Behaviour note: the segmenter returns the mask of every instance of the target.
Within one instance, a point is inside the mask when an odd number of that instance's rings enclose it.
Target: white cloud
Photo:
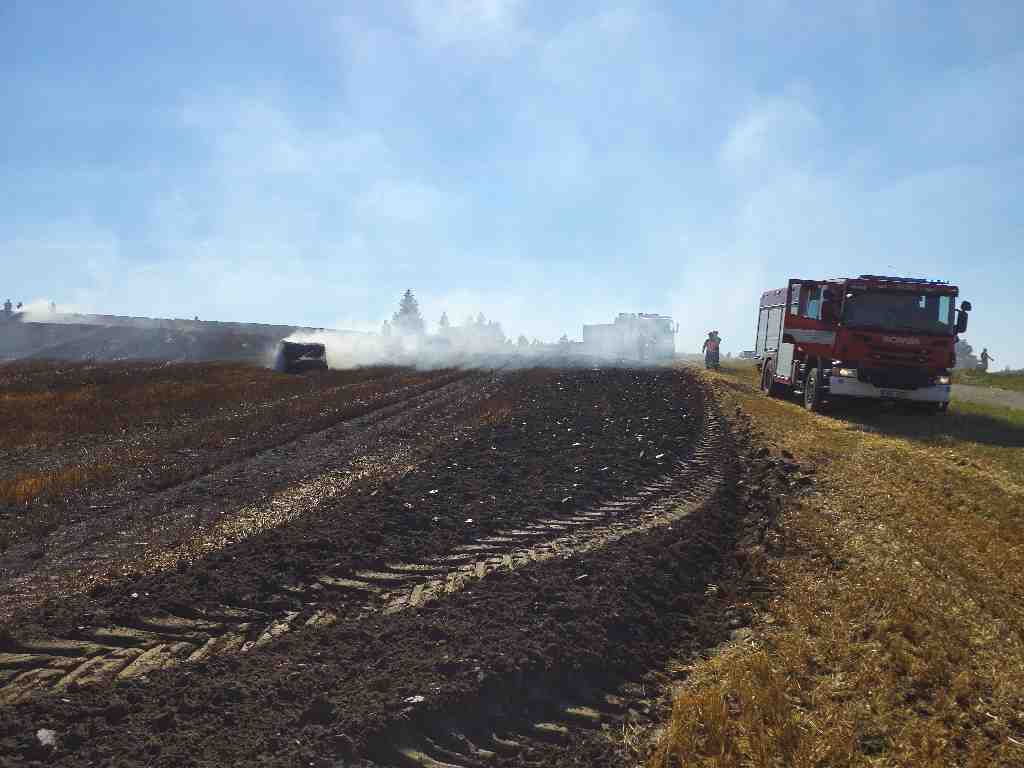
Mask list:
[[[388,270],[401,270],[403,258],[440,249],[455,199],[430,183],[402,175],[396,157],[379,134],[347,125],[340,116],[315,128],[303,127],[270,101],[248,100],[195,103],[180,111],[183,127],[208,150],[208,162],[198,173],[179,181],[149,203],[142,236],[126,240],[87,219],[55,223],[44,237],[11,239],[0,247],[20,264],[43,263],[63,275],[62,284],[75,286],[74,303],[96,311],[164,316],[198,315],[209,318],[325,324],[335,317],[338,304],[362,307],[369,319],[380,313],[373,305],[371,281],[389,280]],[[57,298],[64,303],[71,299],[65,287]]]
[[[1017,52],[975,68],[952,71],[924,85],[910,102],[894,117],[895,129],[905,136],[916,152],[927,151],[930,158],[941,158],[945,163],[954,162],[968,155],[985,156],[993,150],[1019,141],[1024,132],[1024,103],[1018,96],[1024,76],[1024,52]]]
[[[630,55],[633,47],[642,43],[644,28],[643,19],[633,10],[622,8],[605,8],[589,17],[572,23],[544,43],[539,52],[541,64],[546,74],[556,80],[570,84],[591,79],[595,73],[620,65],[624,54]]]
[[[376,326],[386,315],[379,292],[392,280],[406,281],[401,275],[423,272],[423,253],[437,255],[446,247],[460,197],[432,183],[403,173],[401,160],[382,135],[355,124],[343,114],[329,115],[315,126],[302,126],[268,99],[213,101],[190,106],[181,112],[184,126],[210,151],[205,173],[192,177],[156,200],[150,212],[145,266],[130,259],[113,259],[93,279],[97,303],[136,313],[142,296],[146,313],[193,315],[231,319],[261,318],[281,322],[322,325],[335,321]],[[338,305],[361,308],[362,320],[355,311],[338,313]]]
[[[415,225],[435,224],[448,217],[454,202],[434,186],[420,181],[397,179],[382,179],[371,182],[354,202],[354,211],[359,218],[376,222]]]
[[[760,105],[741,118],[731,129],[720,151],[720,159],[725,169],[744,184],[756,184],[769,181],[781,173],[808,166],[819,150],[823,138],[821,122],[809,108],[800,102],[788,100],[776,100]]]
[[[344,114],[328,113],[320,128],[300,128],[288,114],[268,101],[255,99],[229,100],[190,105],[180,111],[182,123],[211,148],[218,171],[234,175],[339,176],[364,173],[368,167],[379,169],[390,167],[396,161],[380,133],[354,128]]]
[[[381,133],[368,130],[340,112],[314,126],[301,126],[270,101],[251,100],[208,103],[182,111],[185,125],[211,152],[206,177],[193,180],[189,188],[172,190],[154,207],[154,233],[169,252],[189,251],[189,243],[203,237],[231,244],[228,248],[279,252],[282,258],[318,261],[350,251],[364,260],[348,268],[359,273],[375,267],[374,261],[438,244],[460,204],[457,195],[430,182],[404,172],[400,158]]]
[[[424,41],[431,45],[440,47],[462,44],[470,44],[482,48],[486,46],[492,51],[508,48],[522,38],[524,34],[520,16],[522,8],[522,0],[409,0],[408,9],[417,32]]]
[[[600,120],[604,129],[615,129],[626,134],[632,128],[666,116],[660,112],[678,107],[684,99],[706,85],[706,53],[704,45],[688,28],[671,28],[671,21],[660,12],[630,7],[612,6],[599,9],[590,15],[573,21],[536,45],[536,61],[541,78],[556,88],[557,101],[549,105],[558,113],[575,112],[581,123]],[[542,89],[536,96],[543,98]]]
[[[723,138],[718,154],[719,170],[733,185],[729,218],[723,224],[695,241],[680,234],[682,260],[679,282],[673,292],[673,313],[680,323],[679,349],[696,351],[709,330],[720,330],[726,350],[737,352],[752,347],[757,301],[763,291],[778,287],[794,276],[826,277],[855,270],[864,263],[855,232],[858,180],[856,175],[841,176],[824,174],[818,163],[827,137],[821,119],[802,101],[791,97],[769,100],[739,116]]]
[[[68,219],[50,221],[45,232],[37,236],[13,238],[0,243],[0,253],[4,254],[4,262],[35,276],[31,283],[35,293],[53,297],[63,305],[93,307],[97,286],[111,290],[116,288],[116,274],[112,268],[122,258],[122,243],[115,234],[101,227],[88,217],[76,217]]]

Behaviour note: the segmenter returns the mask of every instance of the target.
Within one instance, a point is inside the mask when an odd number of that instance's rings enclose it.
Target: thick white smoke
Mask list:
[[[410,336],[336,331],[296,332],[285,340],[300,343],[319,343],[325,345],[328,367],[332,369],[347,369],[356,367],[387,364],[406,365],[427,369],[471,365],[485,357],[509,352],[509,348],[504,344],[473,344],[461,339],[456,341],[437,335]]]
[[[83,311],[80,307],[64,304],[58,305],[46,299],[36,299],[22,305],[21,309],[15,308],[16,313],[22,322],[43,323],[51,323],[56,324],[81,322],[80,316]]]
[[[476,326],[452,328],[441,334],[408,335],[331,331],[297,332],[283,341],[302,343],[319,343],[324,345],[328,367],[332,369],[347,369],[355,367],[377,365],[403,365],[425,370],[454,367],[486,367],[496,365],[531,365],[558,358],[561,365],[574,355],[573,347],[557,344],[538,344],[522,347],[495,336]],[[268,361],[268,367],[276,366],[275,350]]]

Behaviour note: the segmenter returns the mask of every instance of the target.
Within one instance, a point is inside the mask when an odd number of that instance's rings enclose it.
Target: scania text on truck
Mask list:
[[[765,292],[760,299],[755,350],[763,391],[774,396],[801,394],[806,408],[818,411],[826,401],[844,398],[867,398],[916,402],[934,410],[945,410],[950,400],[950,372],[954,367],[957,335],[966,331],[971,304],[965,301],[957,308],[958,287],[945,282],[908,278],[863,275],[857,278],[814,280],[790,279],[786,287]]]

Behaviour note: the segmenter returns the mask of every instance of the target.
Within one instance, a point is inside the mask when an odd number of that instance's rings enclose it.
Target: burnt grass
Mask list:
[[[376,366],[298,376],[281,374],[256,366],[233,363],[179,363],[175,364],[38,362],[0,365],[0,454],[15,464],[24,451],[34,460],[45,457],[48,450],[58,454],[64,449],[92,448],[101,443],[159,431],[184,431],[209,421],[231,421],[261,410],[321,397],[320,409],[333,405],[329,398],[345,387],[390,377],[423,375],[407,368]]]
[[[238,364],[181,364],[150,369],[118,364],[70,367],[70,371],[58,368],[45,378],[39,370],[24,384],[14,371],[2,370],[10,379],[0,391],[12,404],[0,410],[5,434],[33,436],[37,442],[0,451],[5,469],[0,474],[0,552],[21,540],[41,539],[59,528],[103,514],[136,494],[158,492],[298,438],[398,402],[416,392],[464,377],[466,372],[444,370],[427,372],[381,367],[290,376]],[[28,406],[18,407],[19,399],[42,395],[53,395],[44,419],[33,419]],[[43,485],[37,496],[20,503],[13,500],[18,482],[38,477]],[[69,469],[76,478],[72,485],[59,481]],[[17,426],[27,419],[32,428]]]
[[[774,490],[786,481],[764,456],[747,455],[742,439],[721,456],[728,480],[717,495],[669,528],[631,536],[589,554],[544,562],[492,576],[453,597],[390,617],[379,615],[294,634],[246,655],[215,658],[203,664],[167,670],[107,688],[82,688],[0,709],[0,762],[33,765],[355,765],[411,734],[451,721],[484,727],[488,717],[516,718],[530,690],[541,700],[603,687],[658,665],[680,644],[702,647],[720,640],[722,628],[698,619],[707,602],[707,586],[737,567],[736,542],[760,538],[778,506]],[[469,536],[464,521],[472,508],[476,534],[560,509],[567,494],[579,505],[620,493],[664,471],[649,453],[685,453],[704,406],[704,389],[680,372],[532,372],[516,375],[506,388],[508,419],[481,424],[421,469],[378,491],[339,500],[314,516],[231,548],[185,571],[123,585],[169,599],[206,601],[223,589],[244,594],[261,575],[281,579],[347,558],[353,568],[442,549]],[[599,764],[614,757],[613,749],[590,746],[584,762],[553,750],[549,764]],[[60,741],[55,749],[40,747],[34,735],[38,728],[53,728]],[[117,591],[92,598],[104,610],[125,610]]]

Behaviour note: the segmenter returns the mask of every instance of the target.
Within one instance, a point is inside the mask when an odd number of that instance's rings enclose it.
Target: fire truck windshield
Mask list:
[[[894,331],[902,330],[920,333],[951,335],[955,332],[953,296],[891,291],[868,291],[848,293],[843,304],[842,320],[847,327],[875,328]]]

